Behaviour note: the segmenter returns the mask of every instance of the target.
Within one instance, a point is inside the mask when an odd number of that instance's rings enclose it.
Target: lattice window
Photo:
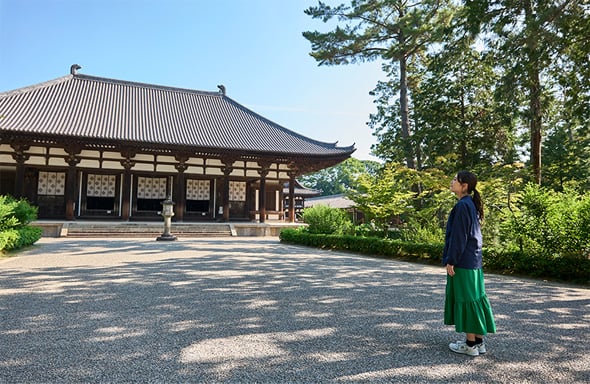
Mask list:
[[[200,180],[188,179],[186,187],[186,200],[210,200],[210,180]]]
[[[41,196],[63,196],[65,191],[65,182],[66,176],[64,172],[39,172],[38,187],[37,194]]]
[[[109,175],[89,174],[87,182],[87,197],[115,197],[116,183],[116,175]]]
[[[167,178],[162,178],[138,177],[137,192],[137,197],[143,199],[166,199],[166,188]]]
[[[229,200],[232,201],[246,201],[246,183],[244,182],[230,181],[229,184]]]

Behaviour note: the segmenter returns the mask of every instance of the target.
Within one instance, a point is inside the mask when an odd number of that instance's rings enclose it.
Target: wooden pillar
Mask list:
[[[289,175],[290,176],[289,183],[289,194],[288,198],[289,204],[289,210],[288,214],[290,223],[294,223],[295,221],[295,200],[294,196],[295,184],[295,179],[296,175],[294,172],[290,172]]]
[[[122,197],[121,213],[121,217],[123,221],[128,221],[130,217],[130,204],[131,182],[131,173],[130,169],[125,169],[123,173]]]
[[[260,223],[264,223],[266,219],[266,185],[265,187],[266,181],[266,177],[263,175],[261,175],[260,183],[259,198],[259,221]]]
[[[223,221],[228,222],[230,217],[230,212],[229,211],[230,207],[229,200],[229,183],[230,185],[229,175],[231,171],[224,170],[223,187],[222,194],[223,206],[222,204],[223,210]]]
[[[16,168],[14,196],[15,198],[19,199],[25,196],[24,190],[25,172],[25,161],[29,159],[29,155],[24,152],[29,149],[29,145],[15,143],[10,146],[15,150],[12,154],[12,158],[16,161]]]
[[[65,220],[74,220],[75,216],[76,192],[76,184],[77,178],[76,163],[70,163],[68,168],[66,177],[65,194]]]
[[[184,213],[186,204],[186,178],[184,172],[188,169],[188,165],[184,163],[190,158],[187,156],[182,155],[178,155],[174,157],[178,162],[178,164],[175,164],[175,168],[178,172],[176,180],[176,186],[174,195],[173,199],[176,203],[174,207],[175,211],[175,217],[176,221],[182,222],[184,217]]]
[[[121,216],[122,220],[127,221],[130,219],[131,185],[131,169],[136,163],[130,159],[135,155],[133,154],[122,154],[127,158],[121,161],[121,163],[124,168],[122,186],[122,195]]]
[[[74,220],[75,216],[76,196],[77,174],[77,170],[76,165],[81,161],[78,155],[82,150],[75,145],[71,145],[65,148],[65,149],[68,154],[66,161],[68,164],[68,168],[66,177],[65,194],[65,216],[66,220]]]
[[[261,170],[257,171],[260,175],[259,203],[259,222],[264,223],[266,219],[266,177],[268,174],[269,170],[267,166],[263,166]]]
[[[65,193],[65,220],[74,220],[75,216],[76,200],[77,171],[76,165],[80,160],[69,162],[66,178]]]
[[[18,158],[16,168],[14,197],[18,199],[24,197],[24,184],[25,174],[24,159],[19,159]]]
[[[184,214],[186,203],[186,179],[185,175],[183,170],[183,172],[179,172],[177,176],[177,180],[175,192],[175,215],[176,221],[182,222],[184,218]]]

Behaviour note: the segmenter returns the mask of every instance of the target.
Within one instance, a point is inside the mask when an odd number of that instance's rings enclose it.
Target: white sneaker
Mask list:
[[[477,356],[480,354],[479,350],[478,345],[476,345],[472,347],[468,346],[465,341],[456,341],[458,342],[451,343],[449,344],[449,348],[454,352],[471,356]],[[484,348],[485,350],[485,345]]]
[[[478,350],[479,354],[485,354],[486,352],[486,348],[485,341],[484,341],[481,343],[476,345],[476,346]]]
[[[483,341],[480,343],[475,345],[475,347],[477,347],[479,354],[484,354],[487,352],[486,347],[485,341]],[[458,341],[454,343],[452,344],[466,344],[466,342],[464,341]]]

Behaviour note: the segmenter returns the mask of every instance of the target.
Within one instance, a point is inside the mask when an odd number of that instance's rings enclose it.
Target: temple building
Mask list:
[[[174,202],[175,221],[214,221],[283,219],[294,220],[296,176],[332,166],[350,157],[355,146],[342,147],[314,140],[289,130],[263,117],[228,97],[224,86],[219,86],[219,91],[200,91],[103,78],[78,73],[79,66],[73,64],[69,75],[28,87],[0,93],[0,193],[26,198],[38,207],[40,219],[59,219],[160,220],[161,201],[170,196]],[[289,187],[287,191],[282,190],[286,182]]]

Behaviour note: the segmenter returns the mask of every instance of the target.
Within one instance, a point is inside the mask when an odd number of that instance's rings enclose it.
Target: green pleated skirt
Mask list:
[[[482,269],[473,269],[454,268],[455,274],[453,277],[447,275],[444,315],[444,324],[449,325],[455,325],[456,332],[472,333],[482,335],[496,332],[496,328],[491,306],[485,292],[484,279]]]

